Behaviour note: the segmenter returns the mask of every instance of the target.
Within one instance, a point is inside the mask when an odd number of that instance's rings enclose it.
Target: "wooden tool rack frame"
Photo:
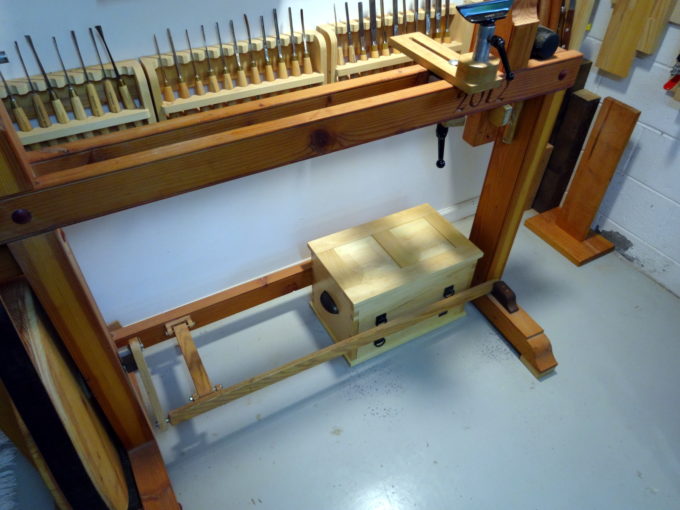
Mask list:
[[[141,322],[110,331],[105,326],[60,227],[419,128],[524,100],[523,110],[512,143],[503,143],[501,135],[496,139],[470,238],[485,254],[477,266],[471,289],[447,299],[471,300],[520,353],[527,365],[540,375],[557,365],[544,332],[521,308],[511,313],[490,294],[492,283],[501,278],[562,94],[576,79],[582,54],[563,50],[546,62],[531,61],[516,70],[516,79],[494,90],[468,95],[441,80],[433,81],[429,72],[417,65],[295,92],[61,145],[58,152],[26,152],[20,143],[5,108],[0,110],[0,282],[25,277],[129,456],[144,508],[178,508],[150,423],[115,349],[139,338],[146,346],[167,339],[165,324],[188,315],[197,327],[312,284],[310,263],[305,262]],[[230,388],[218,389],[181,410],[210,408],[287,377],[386,334],[389,323]],[[436,307],[408,320],[418,320],[436,312]]]

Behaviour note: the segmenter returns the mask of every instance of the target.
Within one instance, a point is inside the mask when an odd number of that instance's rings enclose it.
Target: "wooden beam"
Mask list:
[[[123,347],[133,338],[138,337],[146,348],[168,339],[164,324],[189,315],[197,328],[203,326],[261,304],[312,284],[312,275],[311,260],[306,261],[245,283],[144,320],[112,331],[112,337],[118,347]]]
[[[0,247],[0,284],[8,282],[21,276],[22,274],[21,270],[11,254],[8,247],[5,244]]]
[[[128,451],[128,455],[130,460],[135,480],[144,510],[181,510],[181,506],[177,501],[160,451],[155,441],[150,441]]]
[[[120,364],[112,341],[82,275],[61,231],[56,231],[14,243],[10,247],[12,253],[41,303],[63,342],[123,444],[128,448],[150,441],[153,437],[149,424],[126,377]]]
[[[32,172],[26,156],[26,152],[19,140],[11,119],[3,103],[0,106],[0,196],[5,196],[31,189],[31,178]]]
[[[525,102],[514,141],[509,144],[502,143],[501,135],[497,138],[491,157],[470,236],[470,240],[486,254],[478,261],[473,282],[478,282],[500,278],[509,254],[531,187],[532,178],[538,170],[540,160],[543,155],[564,91],[533,99]]]
[[[421,127],[569,87],[575,80],[581,58],[581,53],[565,51],[547,62],[531,62],[528,68],[518,71],[516,79],[493,91],[472,95],[465,94],[442,81],[427,84],[234,130],[102,162],[63,171],[38,179],[39,191],[0,199],[0,244],[126,208],[164,198],[276,167],[333,152]],[[11,221],[12,213],[20,208],[32,214],[31,222],[20,224]]]
[[[580,0],[576,3],[568,49],[579,50],[584,39],[594,6],[596,0]]]
[[[567,100],[564,116],[551,137],[555,148],[543,176],[532,206],[537,212],[543,212],[559,206],[570,180],[593,119],[600,101],[600,96],[584,89],[576,92]]]
[[[558,364],[553,354],[551,343],[545,335],[543,329],[520,307],[516,312],[510,313],[491,295],[487,295],[475,300],[474,304],[514,347],[520,354],[523,361],[537,377],[542,377],[554,369]]]
[[[59,145],[60,151],[47,152],[37,151],[28,152],[28,157],[36,175],[44,175],[57,171],[128,155],[137,152],[197,138],[241,127],[278,119],[305,112],[407,88],[428,82],[429,73],[420,66],[411,66],[391,71],[369,75],[328,85],[324,87],[315,87],[230,106],[166,120],[162,122],[145,125],[134,130],[130,129]]]
[[[134,338],[129,341],[129,347],[137,368],[150,408],[150,413],[156,422],[156,424],[161,431],[165,430],[167,426],[158,395],[152,380],[151,373],[142,351],[143,349],[141,343],[138,338]]]
[[[480,284],[432,304],[415,315],[398,318],[371,329],[337,342],[327,347],[230,387],[215,391],[169,413],[170,423],[174,425],[227,403],[320,364],[343,355],[362,346],[423,321],[442,312],[491,292],[494,281],[488,281]]]

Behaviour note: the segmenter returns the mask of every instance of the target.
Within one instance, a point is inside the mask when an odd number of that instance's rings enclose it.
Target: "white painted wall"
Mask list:
[[[661,88],[668,79],[670,70],[680,50],[680,25],[669,24],[657,54],[647,56],[639,54],[627,79],[620,79],[601,72],[594,67],[586,87],[604,97],[611,96],[633,106],[642,112],[626,152],[619,166],[598,214],[595,225],[620,245],[616,248],[643,271],[676,294],[680,296],[680,104]],[[611,13],[611,1],[599,0],[592,29],[581,48],[585,55],[595,62]]]
[[[449,218],[460,218],[474,213],[491,147],[473,149],[461,141],[461,128],[453,129],[447,144],[447,168],[435,168],[436,144],[433,127],[420,130],[122,212],[67,228],[67,235],[106,322],[130,323],[216,292],[308,257],[306,241],[428,201],[436,209],[447,209]],[[31,33],[44,56],[47,69],[56,68],[49,36],[55,35],[66,44],[69,28],[78,31],[88,52],[87,62],[95,61],[85,38],[87,26],[102,23],[117,60],[153,53],[152,35],[169,27],[179,35],[186,26],[199,38],[198,26],[220,20],[223,31],[230,16],[240,28],[244,6],[243,2],[206,0],[197,5],[175,0],[32,1],[29,9],[7,0],[0,0],[0,46],[16,61],[11,42]],[[332,2],[295,1],[293,7],[304,8],[307,28],[332,19]],[[245,9],[251,20],[263,13],[269,17],[274,6],[281,12],[289,5],[273,1],[255,0],[248,3]],[[20,69],[13,61],[6,74],[20,76]],[[68,65],[76,65],[67,45]]]

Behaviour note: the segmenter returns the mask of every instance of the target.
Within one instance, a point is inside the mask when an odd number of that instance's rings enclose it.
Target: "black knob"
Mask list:
[[[323,291],[320,297],[320,302],[323,308],[329,313],[334,314],[338,314],[339,312],[338,308],[334,301],[330,295],[327,291]]]
[[[435,165],[439,168],[444,168],[445,164],[444,156],[445,140],[448,133],[449,128],[441,124],[437,124],[436,129],[436,136],[438,140],[438,158]]]
[[[539,25],[533,47],[532,49],[531,58],[541,60],[545,60],[553,56],[559,45],[559,39],[558,34],[546,27]]]

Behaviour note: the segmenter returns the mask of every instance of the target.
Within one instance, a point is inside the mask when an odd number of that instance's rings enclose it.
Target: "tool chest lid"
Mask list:
[[[427,203],[419,206],[315,240],[308,243],[309,248],[352,302],[357,303],[423,278],[436,278],[437,274],[471,264],[484,254]]]

